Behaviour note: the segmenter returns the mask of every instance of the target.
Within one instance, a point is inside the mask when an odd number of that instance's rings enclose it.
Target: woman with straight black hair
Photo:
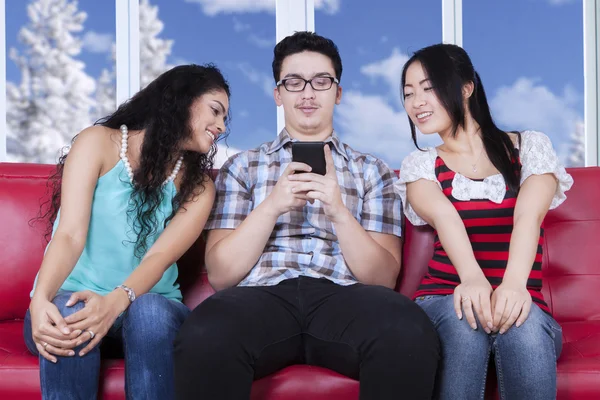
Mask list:
[[[402,92],[414,143],[418,148],[403,161],[397,186],[402,198],[405,215],[413,225],[431,225],[435,231],[435,248],[426,273],[414,297],[436,326],[441,342],[442,355],[436,391],[440,399],[483,399],[489,358],[494,356],[501,399],[548,399],[556,398],[556,361],[562,349],[562,331],[543,298],[541,269],[543,234],[541,223],[548,210],[557,207],[566,199],[565,192],[572,186],[572,179],[561,165],[548,137],[537,131],[506,132],[498,128],[493,121],[481,80],[466,52],[459,45],[439,44],[418,50],[404,66],[402,73]],[[417,129],[424,134],[439,134],[443,143],[438,147],[421,150],[417,143]]]
[[[214,185],[209,175],[216,151],[216,140],[225,134],[229,103],[229,85],[215,66],[182,65],[165,72],[107,117],[77,135],[68,154],[60,159],[56,173],[49,181],[54,190],[47,211],[41,218],[48,221],[51,238],[31,294],[31,301],[24,325],[24,335],[28,350],[39,356],[41,388],[43,399],[93,399],[97,397],[100,371],[100,344],[106,336],[122,342],[125,360],[125,391],[128,399],[169,399],[174,397],[173,380],[173,341],[189,310],[183,303],[177,280],[178,272],[175,263],[200,235],[211,210],[215,194]]]

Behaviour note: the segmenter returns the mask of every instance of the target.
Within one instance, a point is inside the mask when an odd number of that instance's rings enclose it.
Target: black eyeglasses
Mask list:
[[[328,90],[332,87],[333,83],[339,84],[339,80],[333,77],[327,76],[319,76],[308,80],[301,78],[291,78],[283,79],[276,83],[276,87],[277,86],[283,85],[287,91],[292,92],[300,92],[304,91],[307,84],[310,84],[313,90],[318,91],[324,91]]]

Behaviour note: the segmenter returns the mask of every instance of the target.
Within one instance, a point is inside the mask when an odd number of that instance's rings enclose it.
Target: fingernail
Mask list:
[[[475,324],[473,324],[470,326],[474,329],[472,330],[476,330],[477,329],[477,325]]]
[[[505,333],[505,330],[503,329],[501,329],[499,333],[501,334]]]
[[[458,316],[459,320],[462,320],[462,314],[459,314]]]
[[[492,333],[490,332],[492,331],[488,328],[485,328],[485,332],[488,334]]]
[[[80,341],[76,342],[76,346],[75,344],[76,347],[80,345],[80,344],[83,342]]]
[[[85,352],[81,351],[79,354],[79,356],[83,357],[85,354]]]
[[[514,325],[517,327],[518,327],[522,324],[519,322],[518,322]]]
[[[494,327],[492,323],[493,322],[488,322],[487,325],[489,329],[493,329]]]
[[[52,359],[51,362],[56,363],[57,363],[57,359]]]
[[[71,356],[73,356],[75,354],[74,351],[69,351],[68,355]]]
[[[79,335],[83,332],[82,331],[78,329],[79,330],[75,330],[73,333],[77,334],[75,335]]]
[[[64,328],[63,331],[63,333],[68,334],[70,333],[70,330],[68,328]]]

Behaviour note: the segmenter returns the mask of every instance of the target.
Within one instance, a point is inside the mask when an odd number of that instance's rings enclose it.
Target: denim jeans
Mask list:
[[[519,327],[513,326],[503,334],[487,334],[478,322],[478,330],[473,330],[464,317],[460,321],[455,314],[452,295],[446,296],[426,296],[417,298],[416,302],[428,315],[437,329],[441,344],[441,358],[436,385],[436,392],[439,399],[462,399],[467,400],[484,398],[487,371],[490,355],[494,355],[500,398],[514,400],[524,399],[531,400],[550,400],[556,398],[556,362],[562,349],[562,329],[554,319],[533,303],[526,322]]]
[[[106,336],[122,341],[125,360],[125,390],[127,399],[170,399],[174,397],[173,378],[173,343],[180,326],[189,313],[189,309],[181,303],[168,299],[161,295],[149,293],[141,296],[134,301],[125,312],[118,317]],[[53,363],[40,356],[32,337],[31,317],[27,310],[24,326],[24,335],[26,344],[30,352],[39,356],[40,368],[40,381],[43,400],[97,399],[100,370],[100,343],[82,357],[77,354],[86,346],[87,342],[82,344],[75,349],[76,356],[66,357],[56,356],[57,364]],[[85,303],[81,302],[67,308],[66,303],[72,292],[62,291],[52,300],[62,315],[67,316],[84,308]]]

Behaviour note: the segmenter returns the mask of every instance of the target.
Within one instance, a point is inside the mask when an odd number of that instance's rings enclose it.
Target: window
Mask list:
[[[522,130],[531,129],[544,132],[550,137],[560,157],[567,166],[584,166],[584,98],[582,1],[533,0],[525,1],[483,2],[475,0],[463,0],[463,28],[464,48],[468,51],[485,87],[493,116],[502,130]]]
[[[373,154],[383,159],[391,167],[397,169],[405,156],[415,149],[411,139],[409,124],[400,96],[401,71],[404,64],[413,52],[423,47],[442,42],[442,10],[440,0],[422,0],[418,2],[400,2],[393,0],[381,0],[374,6],[368,6],[363,2],[345,1],[337,8],[324,8],[315,12],[315,31],[331,39],[338,45],[344,66],[341,82],[343,89],[342,101],[336,110],[334,125],[342,140],[357,150]],[[420,146],[436,143],[440,139],[418,135]]]
[[[231,117],[230,134],[226,141],[220,143],[216,162],[217,166],[238,151],[253,148],[276,137],[276,108],[273,98],[274,80],[271,69],[272,54],[275,43],[275,6],[247,3],[231,4],[189,0],[177,2],[166,0],[140,0],[140,84],[142,88],[168,68],[176,65],[193,63],[198,64],[213,63],[222,71],[231,86]]]
[[[55,163],[63,147],[69,145],[73,137],[83,129],[93,123],[99,114],[102,97],[114,92],[114,82],[107,84],[103,89],[101,84],[104,71],[112,69],[115,60],[111,57],[115,31],[114,2],[84,2],[45,0],[33,0],[29,2],[7,2],[5,25],[7,57],[6,82],[7,157],[8,161]]]

